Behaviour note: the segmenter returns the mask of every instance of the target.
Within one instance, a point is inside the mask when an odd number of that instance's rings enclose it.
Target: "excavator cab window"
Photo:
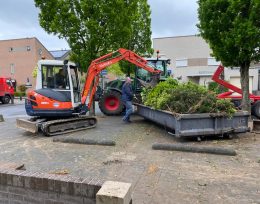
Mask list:
[[[78,70],[76,66],[70,66],[70,71],[72,83],[73,89],[74,102],[76,103],[80,102],[81,98],[81,94],[79,84],[78,74]]]
[[[67,72],[67,70],[63,68],[63,66],[45,65],[43,65],[42,68],[42,80],[43,88],[59,89],[64,90],[69,90],[70,88],[69,84],[69,80]]]

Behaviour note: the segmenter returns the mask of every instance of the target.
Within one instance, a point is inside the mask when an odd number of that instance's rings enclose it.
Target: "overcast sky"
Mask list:
[[[38,18],[38,10],[35,8],[33,0],[1,0],[0,13],[0,40],[21,38],[30,37],[37,37],[48,50],[69,49],[69,47],[65,41],[55,36],[47,34],[39,25]],[[152,37],[164,37],[186,35],[192,35],[199,33],[196,27],[197,19],[197,0],[148,0],[152,11]]]

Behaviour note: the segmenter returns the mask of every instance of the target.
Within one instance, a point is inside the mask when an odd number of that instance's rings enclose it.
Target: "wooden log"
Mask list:
[[[111,146],[115,146],[115,141],[109,140],[97,140],[91,139],[79,138],[75,138],[68,137],[64,138],[54,138],[53,141],[54,142],[72,143],[76,144],[80,144],[95,145]]]
[[[156,150],[160,150],[177,151],[189,152],[198,153],[203,153],[214,154],[232,156],[236,156],[237,154],[235,150],[227,148],[216,147],[204,146],[185,145],[183,144],[164,144],[156,143],[152,145],[152,149]]]

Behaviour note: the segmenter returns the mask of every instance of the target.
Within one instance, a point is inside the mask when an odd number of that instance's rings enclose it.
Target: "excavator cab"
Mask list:
[[[38,64],[38,70],[37,79],[36,90],[41,90],[39,89],[48,90],[44,92],[48,93],[49,90],[52,90],[49,92],[55,92],[63,95],[67,100],[72,102],[72,107],[76,107],[80,105],[81,99],[80,85],[78,72],[78,68],[74,63],[66,61],[46,60],[40,60]]]
[[[76,109],[81,103],[81,96],[79,79],[77,66],[73,63],[67,61],[49,60],[40,60],[38,63],[37,77],[36,86],[36,90],[32,91],[28,93],[28,98],[26,110],[28,115],[42,117],[46,116],[51,117],[55,117],[58,115],[66,116],[70,116],[74,113]]]
[[[160,81],[164,81],[169,76],[167,68],[167,66],[170,62],[168,58],[163,57],[163,58],[156,59],[158,58],[145,58],[147,61],[149,66],[154,68],[155,69],[161,71],[160,74]],[[135,76],[135,77],[137,80],[134,80],[134,88],[135,92],[141,92],[142,86],[138,81],[139,80],[138,79],[143,81],[147,83],[150,83],[152,79],[153,76],[154,75],[146,70],[136,67]]]
[[[79,77],[78,72],[78,67],[73,63],[67,61],[49,60],[40,60],[38,63],[36,89],[32,90],[27,93],[27,98],[25,102],[25,108],[28,116],[34,116],[29,119],[16,119],[17,127],[36,134],[38,131],[42,131],[44,135],[49,136],[57,135],[95,127],[97,120],[95,117],[85,116],[86,112],[86,106],[81,103],[82,96],[81,94]]]

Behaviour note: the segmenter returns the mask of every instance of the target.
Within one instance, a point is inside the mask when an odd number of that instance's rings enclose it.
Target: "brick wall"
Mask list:
[[[82,203],[87,204],[94,204],[95,200],[96,194],[101,187],[103,181],[91,178],[78,178],[65,175],[60,175],[32,172],[21,170],[6,170],[0,169],[0,203],[17,204],[33,203],[46,204],[78,204]]]
[[[44,56],[47,59],[54,59],[53,57],[37,38],[33,37],[34,38],[9,39],[11,40],[0,40],[0,75],[13,78],[17,80],[17,84],[18,86],[26,83],[28,77],[33,86],[35,88],[35,80],[32,76],[32,71],[36,66],[39,59]],[[11,71],[11,66],[13,66],[13,74]]]

